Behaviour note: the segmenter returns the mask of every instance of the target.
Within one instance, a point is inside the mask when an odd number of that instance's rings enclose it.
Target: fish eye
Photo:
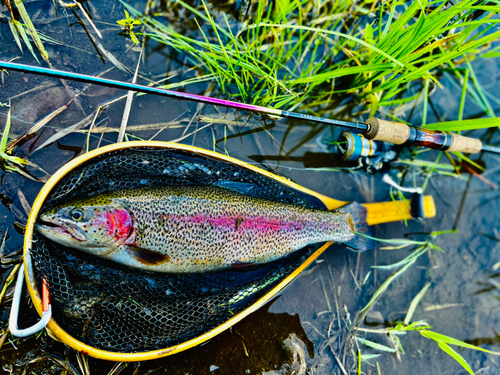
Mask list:
[[[82,221],[84,218],[85,212],[81,209],[74,209],[70,212],[70,216],[73,220],[78,221]]]

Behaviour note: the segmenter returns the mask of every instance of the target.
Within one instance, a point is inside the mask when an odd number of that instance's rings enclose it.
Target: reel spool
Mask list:
[[[355,161],[360,158],[371,157],[375,157],[379,155],[384,147],[383,143],[379,141],[375,141],[367,139],[360,134],[344,131],[340,136],[338,148],[340,153],[342,156],[344,161]]]
[[[85,154],[67,164],[52,176],[42,189],[34,203],[26,228],[24,248],[24,270],[30,295],[39,314],[43,316],[42,287],[44,281],[49,288],[52,317],[46,327],[52,335],[72,348],[97,358],[116,361],[136,361],[154,359],[179,352],[202,343],[233,325],[268,302],[333,243],[311,245],[275,262],[242,270],[190,275],[177,275],[140,271],[53,243],[36,232],[35,227],[39,215],[50,208],[78,197],[95,195],[119,189],[163,185],[217,185],[255,196],[325,210],[337,209],[347,203],[324,196],[266,171],[230,157],[194,147],[162,142],[127,142],[100,148]],[[365,204],[368,224],[372,225],[411,218],[410,208],[397,202]],[[427,196],[424,203],[426,217],[434,217],[435,209],[432,197]]]

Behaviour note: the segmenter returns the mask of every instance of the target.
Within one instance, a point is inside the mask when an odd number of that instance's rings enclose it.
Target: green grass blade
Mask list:
[[[470,165],[472,165],[478,169],[478,170],[483,171],[485,170],[485,168],[472,160],[465,156],[460,152],[452,151],[451,153],[458,157],[460,161],[463,160],[467,161]]]
[[[442,342],[438,342],[439,347],[446,353],[456,360],[469,374],[474,375],[474,373],[464,358],[454,350],[446,344]]]
[[[23,52],[22,45],[21,41],[20,40],[19,32],[18,32],[16,27],[15,24],[16,21],[14,19],[10,19],[8,23],[12,34],[14,37],[15,41],[19,48],[21,52]]]
[[[384,2],[381,2],[380,10],[379,14],[378,27],[378,35],[382,35],[382,28],[384,12]]]
[[[412,253],[400,261],[392,264],[387,265],[375,266],[371,266],[371,268],[384,269],[388,269],[386,270],[397,268],[414,261],[415,260],[428,251],[428,249],[424,246],[422,246],[413,251]],[[396,248],[399,249],[403,247],[401,247]]]
[[[21,158],[9,155],[5,152],[8,140],[8,136],[10,131],[11,123],[11,107],[9,109],[6,122],[0,141],[0,159],[4,159],[12,163],[20,165],[21,166],[29,164],[27,161]],[[16,171],[18,169],[13,169]]]
[[[427,185],[434,172],[443,153],[439,153],[435,161],[428,174],[422,187],[422,191],[425,192]]]
[[[22,19],[26,25],[29,32],[35,44],[43,58],[47,62],[49,62],[49,57],[47,51],[46,51],[40,38],[25,8],[22,0],[16,0],[15,3],[18,10],[20,14]]]
[[[404,321],[405,324],[409,324],[412,318],[416,308],[425,294],[428,288],[430,287],[431,283],[427,283],[422,289],[414,298],[411,303],[405,318]]]
[[[454,131],[471,130],[476,129],[480,129],[500,126],[500,118],[495,117],[493,118],[471,119],[470,120],[454,121],[434,123],[425,125],[425,128],[431,130]]]
[[[425,337],[433,340],[437,342],[442,342],[448,344],[466,348],[480,351],[495,355],[500,355],[500,352],[496,352],[485,349],[474,345],[468,344],[464,342],[445,335],[441,334],[431,331],[423,330],[419,332]]]
[[[6,147],[8,140],[8,135],[10,131],[11,121],[11,108],[9,108],[7,116],[7,118],[5,126],[0,142],[0,152],[5,152]]]
[[[424,126],[426,125],[427,117],[428,97],[429,85],[429,79],[426,79],[424,85],[423,91],[424,93],[424,97],[422,113],[422,126]]]
[[[389,31],[392,20],[394,16],[395,6],[392,6],[390,9],[389,15],[387,20],[383,31],[381,37],[380,35],[380,40],[384,40],[386,38],[387,34]]]
[[[358,363],[357,374],[360,375],[361,375],[361,367],[362,369],[361,361],[362,363],[361,357],[361,353],[359,349],[358,349],[357,353]]]
[[[489,116],[494,118],[495,116],[494,110],[492,108],[489,102],[485,96],[481,87],[480,86],[473,69],[469,61],[469,59],[466,59],[466,61],[470,75],[472,81],[475,88],[484,104],[486,108],[486,112]]]
[[[419,91],[418,93],[410,97],[399,99],[392,100],[388,101],[381,101],[379,102],[379,106],[386,106],[399,105],[411,102],[418,99],[421,94]]]
[[[376,358],[381,356],[381,354],[361,354],[361,360],[364,361],[368,361],[368,360]]]
[[[389,347],[385,345],[379,344],[369,340],[363,339],[356,337],[356,339],[365,345],[374,349],[375,349],[387,352],[395,353],[396,351],[396,349]]]
[[[467,90],[467,86],[469,75],[469,70],[465,70],[464,76],[463,79],[463,84],[459,108],[458,121],[462,121],[463,119],[463,113],[466,95]]]
[[[28,49],[31,53],[38,63],[40,63],[40,62],[32,46],[29,38],[24,28],[24,25],[18,22],[19,21],[14,21],[18,31],[21,37],[25,43]]]
[[[403,159],[399,161],[399,163],[407,165],[425,168],[430,168],[435,170],[450,171],[454,171],[455,169],[452,165],[440,163],[431,162],[423,160],[411,160]]]
[[[2,158],[12,163],[17,164],[21,166],[29,164],[27,163],[29,162],[21,158],[9,155],[3,152],[0,152],[0,158]]]

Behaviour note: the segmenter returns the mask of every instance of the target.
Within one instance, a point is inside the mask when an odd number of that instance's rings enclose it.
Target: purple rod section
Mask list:
[[[278,109],[264,107],[237,102],[180,92],[159,88],[124,82],[86,75],[58,70],[21,64],[0,61],[0,68],[43,75],[56,78],[67,79],[88,83],[92,83],[105,86],[133,91],[148,93],[171,97],[181,99],[185,99],[214,105],[218,105],[248,111],[281,116],[282,111]]]

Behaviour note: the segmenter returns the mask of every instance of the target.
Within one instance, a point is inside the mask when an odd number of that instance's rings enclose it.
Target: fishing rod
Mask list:
[[[361,132],[366,140],[386,142],[407,147],[412,146],[421,146],[444,151],[454,151],[474,154],[482,151],[486,151],[500,154],[500,148],[492,146],[486,146],[478,139],[463,136],[453,133],[441,131],[433,131],[422,128],[413,127],[406,124],[373,118],[368,119],[365,123],[345,121],[315,116],[272,108],[248,104],[170,90],[130,83],[70,72],[9,62],[0,61],[0,69],[4,69],[47,76],[62,79],[66,79],[132,91],[165,96],[172,98],[194,101],[207,104],[216,105],[257,113],[279,118],[290,118],[337,126]],[[363,145],[354,147],[359,150]]]

